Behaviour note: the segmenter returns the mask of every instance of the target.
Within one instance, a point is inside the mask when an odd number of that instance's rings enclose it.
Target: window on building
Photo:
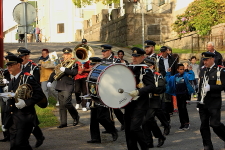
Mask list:
[[[159,2],[159,6],[163,5],[164,3],[165,5],[165,0],[158,0]]]
[[[152,0],[146,0],[146,10],[148,11],[152,10]]]
[[[60,23],[58,24],[57,25],[57,33],[64,33],[64,23]]]

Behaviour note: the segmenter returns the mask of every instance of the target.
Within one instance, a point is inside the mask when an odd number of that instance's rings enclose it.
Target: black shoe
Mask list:
[[[63,128],[68,126],[66,125],[61,125],[56,128]]]
[[[37,140],[35,146],[36,148],[42,145],[44,140],[45,140],[45,137],[43,135],[42,138]]]
[[[92,139],[92,140],[86,142],[89,143],[101,143],[101,140],[96,139]]]
[[[204,150],[214,150],[213,146],[204,146]]]
[[[147,144],[148,148],[154,148],[154,147],[153,143],[149,143]]]
[[[118,134],[116,130],[115,132],[110,133],[112,134],[113,141],[116,141],[118,137]]]
[[[158,139],[158,143],[157,147],[161,147],[164,143],[164,142],[166,139],[166,137],[164,136]]]
[[[170,124],[168,127],[164,127],[164,135],[169,135],[171,127]]]
[[[7,136],[6,138],[0,140],[0,142],[6,142],[10,140]]]
[[[75,120],[74,118],[73,126],[76,126],[79,122],[80,117],[79,114]]]
[[[125,129],[124,125],[121,125],[120,131],[126,130]]]

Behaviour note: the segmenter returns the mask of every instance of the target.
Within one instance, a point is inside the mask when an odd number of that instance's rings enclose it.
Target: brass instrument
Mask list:
[[[16,91],[15,96],[15,102],[18,103],[18,99],[21,99],[26,100],[32,97],[33,91],[32,87],[30,86],[32,85],[27,84],[23,84],[19,86]]]
[[[154,66],[155,72],[159,72],[159,57],[158,59],[154,57],[151,57],[149,58],[153,60],[155,65]]]
[[[0,86],[5,86],[6,85],[3,80],[4,78],[4,74],[3,76],[4,70],[5,69],[0,68]]]
[[[61,63],[56,66],[55,69],[55,74],[53,78],[56,80],[59,80],[64,74],[64,72],[60,71],[60,69],[61,67],[70,68],[74,65],[77,60],[75,59],[68,59],[70,60],[65,60]]]
[[[95,54],[93,49],[89,46],[85,44],[79,44],[74,48],[73,57],[74,58],[78,60],[78,61],[82,63],[83,62],[84,62],[88,61],[90,57],[94,57]]]
[[[54,77],[55,80],[58,80],[63,76],[64,72],[60,71],[60,67],[70,68],[74,65],[76,61],[83,62],[85,62],[89,60],[89,58],[94,56],[94,52],[92,48],[91,47],[84,44],[81,44],[77,45],[74,49],[74,50],[72,54],[72,59],[68,60],[65,60],[59,64],[55,67],[55,73],[56,75]]]
[[[32,97],[33,91],[33,90],[30,84],[23,84],[21,85],[17,88],[17,89],[15,93],[15,102],[18,103],[18,99],[21,99],[26,100]],[[39,102],[36,104],[41,108],[46,108],[48,106],[48,102],[46,97],[44,94],[44,98]]]

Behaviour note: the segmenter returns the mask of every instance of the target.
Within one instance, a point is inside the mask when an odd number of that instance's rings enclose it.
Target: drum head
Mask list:
[[[131,70],[124,65],[120,64],[113,64],[108,67],[107,67],[104,72],[102,72],[99,78],[98,92],[101,99],[104,104],[112,108],[120,108],[125,106],[131,101],[132,97],[127,93],[124,92],[129,92],[136,89],[136,84],[134,76]],[[119,93],[118,91],[119,89],[123,89],[124,93]]]

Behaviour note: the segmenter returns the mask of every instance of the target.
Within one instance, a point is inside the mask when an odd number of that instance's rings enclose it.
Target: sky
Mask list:
[[[3,0],[3,31],[4,31],[12,27],[17,24],[14,20],[13,17],[13,10],[17,4],[21,3],[21,1],[19,0]]]

